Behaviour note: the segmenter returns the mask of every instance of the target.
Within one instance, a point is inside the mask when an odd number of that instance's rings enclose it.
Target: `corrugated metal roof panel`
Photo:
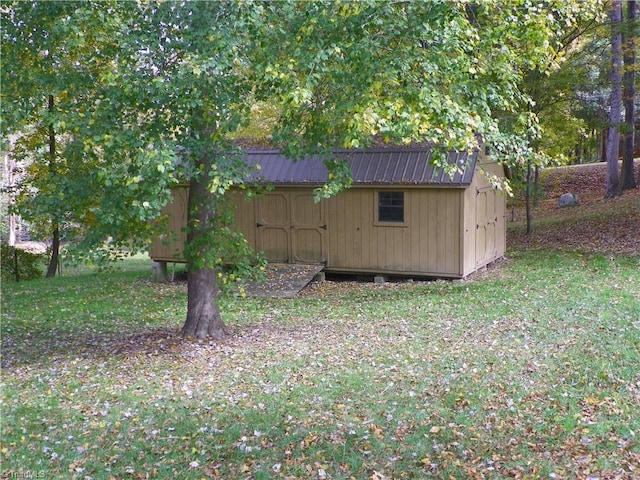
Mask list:
[[[351,170],[354,185],[389,185],[398,184],[467,186],[471,183],[477,160],[478,153],[452,152],[448,155],[448,164],[458,166],[458,170],[451,178],[444,169],[430,165],[431,149],[390,149],[354,150],[334,150],[334,158],[346,160]],[[250,176],[249,181],[279,184],[324,184],[328,178],[328,173],[322,157],[316,155],[295,161],[288,159],[277,150],[248,150],[247,161],[249,165],[256,168]]]

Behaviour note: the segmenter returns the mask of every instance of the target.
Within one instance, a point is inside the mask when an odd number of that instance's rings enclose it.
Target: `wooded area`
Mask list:
[[[603,160],[603,150],[610,167],[603,193],[612,197],[633,186],[632,157],[635,121],[634,94],[637,6],[635,1],[553,1],[542,4],[495,1],[468,4],[456,2],[324,2],[150,2],[141,4],[115,1],[37,2],[10,1],[2,3],[2,137],[7,165],[17,166],[3,186],[3,203],[29,223],[32,236],[50,239],[51,259],[47,275],[55,275],[61,241],[70,255],[101,263],[144,248],[165,226],[160,214],[176,183],[187,181],[192,191],[186,256],[192,288],[184,335],[222,337],[225,329],[215,306],[217,292],[215,271],[227,250],[246,246],[230,229],[221,199],[230,188],[242,184],[245,174],[238,138],[264,142],[292,157],[328,152],[335,148],[363,148],[375,141],[400,145],[416,142],[434,145],[433,163],[442,166],[449,150],[467,151],[477,147],[478,137],[491,146],[491,156],[512,170],[512,183],[500,185],[508,191],[526,182],[529,192],[537,170],[549,164]],[[321,196],[334,195],[349,185],[349,173],[338,162],[329,163],[329,181],[316,192]],[[617,135],[623,130],[625,154],[619,155]],[[623,181],[619,182],[618,156],[623,156]],[[252,256],[246,249],[233,257]]]

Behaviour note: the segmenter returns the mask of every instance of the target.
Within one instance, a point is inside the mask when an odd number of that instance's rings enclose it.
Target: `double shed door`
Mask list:
[[[477,189],[476,220],[476,267],[479,268],[494,260],[498,257],[498,236],[499,232],[498,225],[499,220],[498,215],[498,209],[496,203],[498,200],[498,196],[495,190],[491,186]]]
[[[267,193],[256,198],[256,236],[257,250],[262,251],[269,262],[284,263],[326,263],[326,236],[325,207],[324,202],[314,202],[313,193],[309,191],[282,190]]]

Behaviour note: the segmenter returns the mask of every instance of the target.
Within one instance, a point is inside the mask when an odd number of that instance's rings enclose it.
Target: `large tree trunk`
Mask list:
[[[187,318],[182,330],[183,337],[207,338],[211,338],[215,340],[222,340],[226,335],[225,325],[222,320],[216,301],[219,293],[219,289],[216,284],[216,275],[214,269],[210,268],[204,268],[196,270],[189,270],[188,275],[188,295]]]
[[[636,26],[635,24],[637,16],[636,12],[637,4],[635,0],[627,0],[627,26],[624,37],[624,52],[623,56],[625,69],[624,74],[624,86],[625,126],[624,140],[622,174],[621,186],[622,190],[636,188],[636,184],[634,174],[634,138],[635,134],[634,130],[635,108],[635,87],[636,41]]]
[[[619,146],[619,131],[621,120],[622,98],[622,37],[621,32],[622,10],[621,0],[611,0],[610,13],[612,33],[611,51],[612,55],[611,84],[611,96],[609,126],[607,146],[606,192],[605,197],[610,198],[620,194],[618,168]]]
[[[52,238],[51,255],[46,274],[46,277],[55,277],[58,266],[60,242],[59,225],[55,217],[52,221]],[[49,125],[49,155],[50,159],[49,164],[49,171],[52,176],[56,176],[56,150],[55,133],[53,121]],[[48,109],[50,114],[53,114],[54,106],[54,99],[53,95],[49,95],[48,100]]]
[[[208,190],[208,181],[212,163],[211,159],[204,158],[199,161],[197,166],[200,174],[190,182],[190,189],[188,221],[187,246],[188,277],[187,282],[188,293],[187,316],[182,332],[183,337],[210,338],[221,341],[226,335],[226,330],[217,305],[217,298],[219,294],[219,289],[215,270],[207,265],[206,254],[207,248],[205,239],[208,235],[212,226],[215,213]]]

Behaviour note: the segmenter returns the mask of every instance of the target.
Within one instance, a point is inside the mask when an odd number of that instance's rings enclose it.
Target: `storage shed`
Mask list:
[[[247,162],[254,170],[248,182],[273,184],[273,189],[249,201],[237,192],[233,193],[236,226],[253,248],[264,253],[268,261],[282,263],[323,263],[325,271],[451,278],[461,278],[502,257],[506,248],[505,195],[493,188],[483,171],[502,178],[503,166],[490,162],[481,152],[448,154],[448,163],[458,165],[460,171],[451,177],[445,171],[430,164],[431,149],[423,148],[386,148],[366,150],[335,150],[335,156],[346,161],[352,171],[353,185],[329,200],[314,202],[314,190],[327,181],[327,170],[321,157],[314,156],[293,162],[274,150],[247,150]],[[169,228],[177,234],[176,241],[168,243],[158,239],[149,252],[154,261],[180,261],[185,234],[180,231],[186,224],[188,188],[174,190],[174,203],[168,206]]]

